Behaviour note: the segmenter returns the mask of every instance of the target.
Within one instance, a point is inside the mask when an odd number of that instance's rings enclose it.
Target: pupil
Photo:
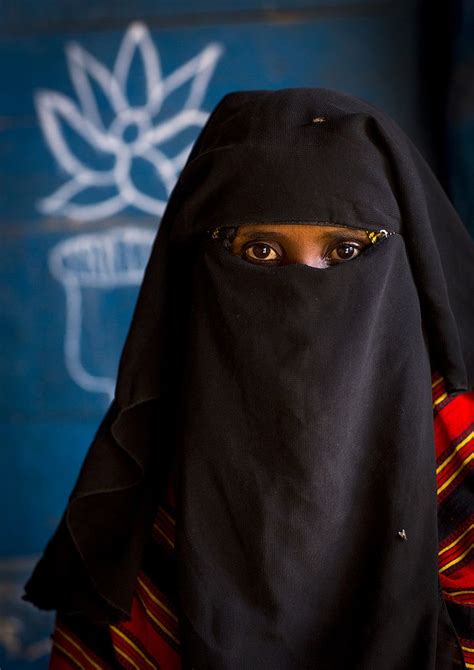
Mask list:
[[[345,259],[349,257],[350,258],[353,254],[354,249],[352,246],[347,244],[348,245],[342,245],[338,247],[337,252],[338,256]]]
[[[254,253],[256,257],[260,258],[264,258],[268,256],[269,250],[269,246],[264,244],[256,244],[255,246]]]

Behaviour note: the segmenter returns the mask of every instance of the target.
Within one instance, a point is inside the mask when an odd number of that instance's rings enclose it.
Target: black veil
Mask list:
[[[170,467],[178,467],[178,565],[185,645],[196,668],[334,668],[446,670],[460,657],[459,644],[447,621],[438,580],[435,463],[431,400],[431,372],[442,373],[450,395],[474,388],[474,334],[472,308],[474,244],[437,179],[413,143],[385,112],[360,98],[318,87],[230,92],[217,104],[200,134],[173,191],[155,239],[121,358],[115,396],[94,437],[59,525],[25,587],[24,599],[39,606],[105,623],[128,618],[144,544]],[[255,223],[331,223],[393,233],[348,263],[322,270],[296,264],[277,268],[254,267],[233,255],[206,233],[215,227]],[[444,634],[452,650],[439,649]]]

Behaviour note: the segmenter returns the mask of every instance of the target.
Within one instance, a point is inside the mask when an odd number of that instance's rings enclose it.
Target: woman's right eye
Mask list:
[[[257,263],[272,263],[279,262],[283,255],[273,246],[266,242],[252,242],[244,247],[242,251],[242,257],[250,262]]]

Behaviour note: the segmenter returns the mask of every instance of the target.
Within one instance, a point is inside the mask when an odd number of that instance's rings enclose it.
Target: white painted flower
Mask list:
[[[37,111],[44,137],[57,162],[71,178],[54,192],[37,203],[39,210],[46,214],[61,214],[76,220],[89,221],[113,215],[130,205],[154,216],[163,214],[167,199],[190,152],[195,138],[190,141],[178,154],[171,157],[160,147],[188,129],[196,127],[196,134],[210,115],[199,108],[205,95],[210,78],[223,49],[219,43],[211,43],[196,56],[163,79],[159,57],[147,28],[143,23],[135,22],[129,26],[119,49],[114,66],[111,70],[75,42],[66,46],[67,63],[79,104],[62,93],[46,90],[38,91],[35,96]],[[149,163],[162,187],[164,197],[158,198],[155,192],[150,195],[138,188],[132,179],[131,171],[135,159],[145,160]],[[142,65],[145,87],[143,105],[132,105],[127,94],[132,63],[137,55]],[[182,86],[187,86],[185,102],[179,112],[165,118],[160,118],[160,112],[167,97]],[[78,157],[68,143],[62,124],[71,133],[76,133],[77,144],[84,143],[89,149],[88,160]],[[110,108],[113,118],[112,122],[105,122],[94,93],[92,82],[100,91]],[[94,156],[108,162],[107,169],[91,165]],[[102,188],[105,194],[96,199]]]

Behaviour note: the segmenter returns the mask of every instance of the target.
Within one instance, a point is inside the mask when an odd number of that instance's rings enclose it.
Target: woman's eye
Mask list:
[[[242,255],[245,259],[255,263],[255,262],[262,263],[279,261],[281,258],[281,254],[276,249],[266,242],[254,242],[244,247]]]
[[[364,247],[357,243],[342,243],[335,246],[327,256],[328,259],[332,262],[339,262],[352,259],[359,255],[365,247]]]

